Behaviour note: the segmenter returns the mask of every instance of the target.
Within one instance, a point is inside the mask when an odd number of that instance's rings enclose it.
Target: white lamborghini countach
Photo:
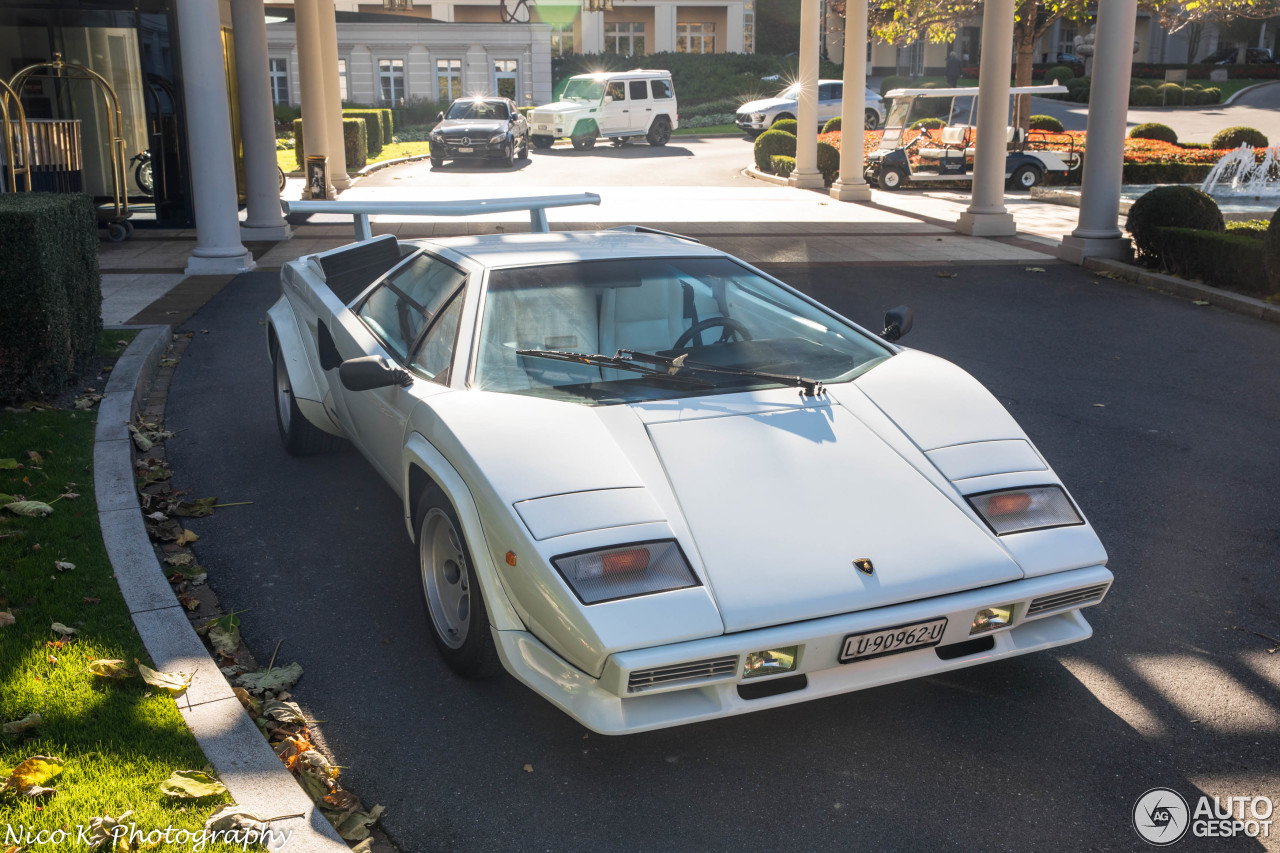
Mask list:
[[[967,373],[944,360],[893,344],[911,323],[905,308],[888,312],[883,333],[873,334],[735,257],[677,236],[630,227],[611,231],[510,234],[413,241],[382,236],[288,263],[267,326],[280,436],[289,452],[307,453],[350,440],[402,498],[407,528],[417,545],[426,616],[437,648],[453,671],[471,677],[504,669],[592,730],[612,734],[637,732],[778,706],[966,667],[1080,641],[1092,634],[1081,610],[1104,599],[1113,578],[1097,535],[1051,467],[999,402]]]

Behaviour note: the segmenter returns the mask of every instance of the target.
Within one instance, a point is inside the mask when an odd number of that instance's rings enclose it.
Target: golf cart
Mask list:
[[[868,182],[887,190],[898,190],[909,182],[972,182],[972,162],[976,133],[975,114],[979,91],[977,87],[936,89],[894,89],[885,96],[892,100],[879,149],[868,154],[865,176]],[[1070,134],[1034,130],[1024,134],[1016,124],[1008,128],[1005,177],[1014,189],[1028,190],[1040,183],[1049,171],[1065,172],[1079,168],[1082,161]],[[949,100],[940,139],[923,132],[905,142],[906,131],[916,119],[939,116],[938,101]],[[1010,95],[1066,93],[1066,87],[1052,84],[1010,88]]]

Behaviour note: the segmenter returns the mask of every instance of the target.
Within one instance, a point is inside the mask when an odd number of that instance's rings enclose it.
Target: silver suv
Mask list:
[[[768,129],[778,120],[798,118],[799,84],[793,84],[775,97],[747,102],[738,108],[735,123],[753,138]],[[820,127],[833,117],[841,115],[843,107],[843,82],[839,80],[820,80],[818,90],[818,118]],[[872,131],[882,125],[885,119],[882,97],[868,88],[865,94],[864,128]]]

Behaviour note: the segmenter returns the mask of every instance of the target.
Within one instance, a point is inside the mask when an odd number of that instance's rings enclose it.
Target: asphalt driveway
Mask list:
[[[186,325],[196,334],[178,368],[167,402],[175,487],[249,504],[189,522],[201,538],[195,547],[225,607],[241,608],[246,641],[264,661],[281,638],[280,661],[299,661],[307,672],[295,692],[344,769],[344,782],[367,802],[387,805],[384,827],[402,850],[1132,850],[1144,847],[1129,823],[1134,800],[1151,787],[1166,786],[1184,795],[1280,795],[1280,656],[1259,633],[1280,638],[1280,371],[1280,327],[1114,283],[1065,264],[1034,272],[1015,266],[955,266],[956,278],[939,278],[937,266],[794,266],[774,272],[868,326],[902,301],[916,307],[916,328],[903,343],[955,360],[995,391],[1062,475],[1108,547],[1117,581],[1105,604],[1087,611],[1096,636],[1062,650],[737,718],[620,738],[593,735],[509,677],[475,685],[451,676],[433,652],[419,599],[415,557],[391,489],[353,451],[297,460],[277,442],[262,314],[280,292],[274,273],[240,275]],[[1188,838],[1177,850],[1262,849],[1259,841]]]

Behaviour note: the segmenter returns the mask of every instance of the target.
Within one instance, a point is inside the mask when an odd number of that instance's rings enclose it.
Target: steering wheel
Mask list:
[[[693,340],[694,336],[706,330],[716,326],[723,327],[724,331],[717,342],[722,343],[726,342],[736,333],[742,341],[752,340],[752,335],[742,323],[727,316],[717,316],[708,318],[697,323],[682,333],[674,343],[672,349],[682,349]]]

